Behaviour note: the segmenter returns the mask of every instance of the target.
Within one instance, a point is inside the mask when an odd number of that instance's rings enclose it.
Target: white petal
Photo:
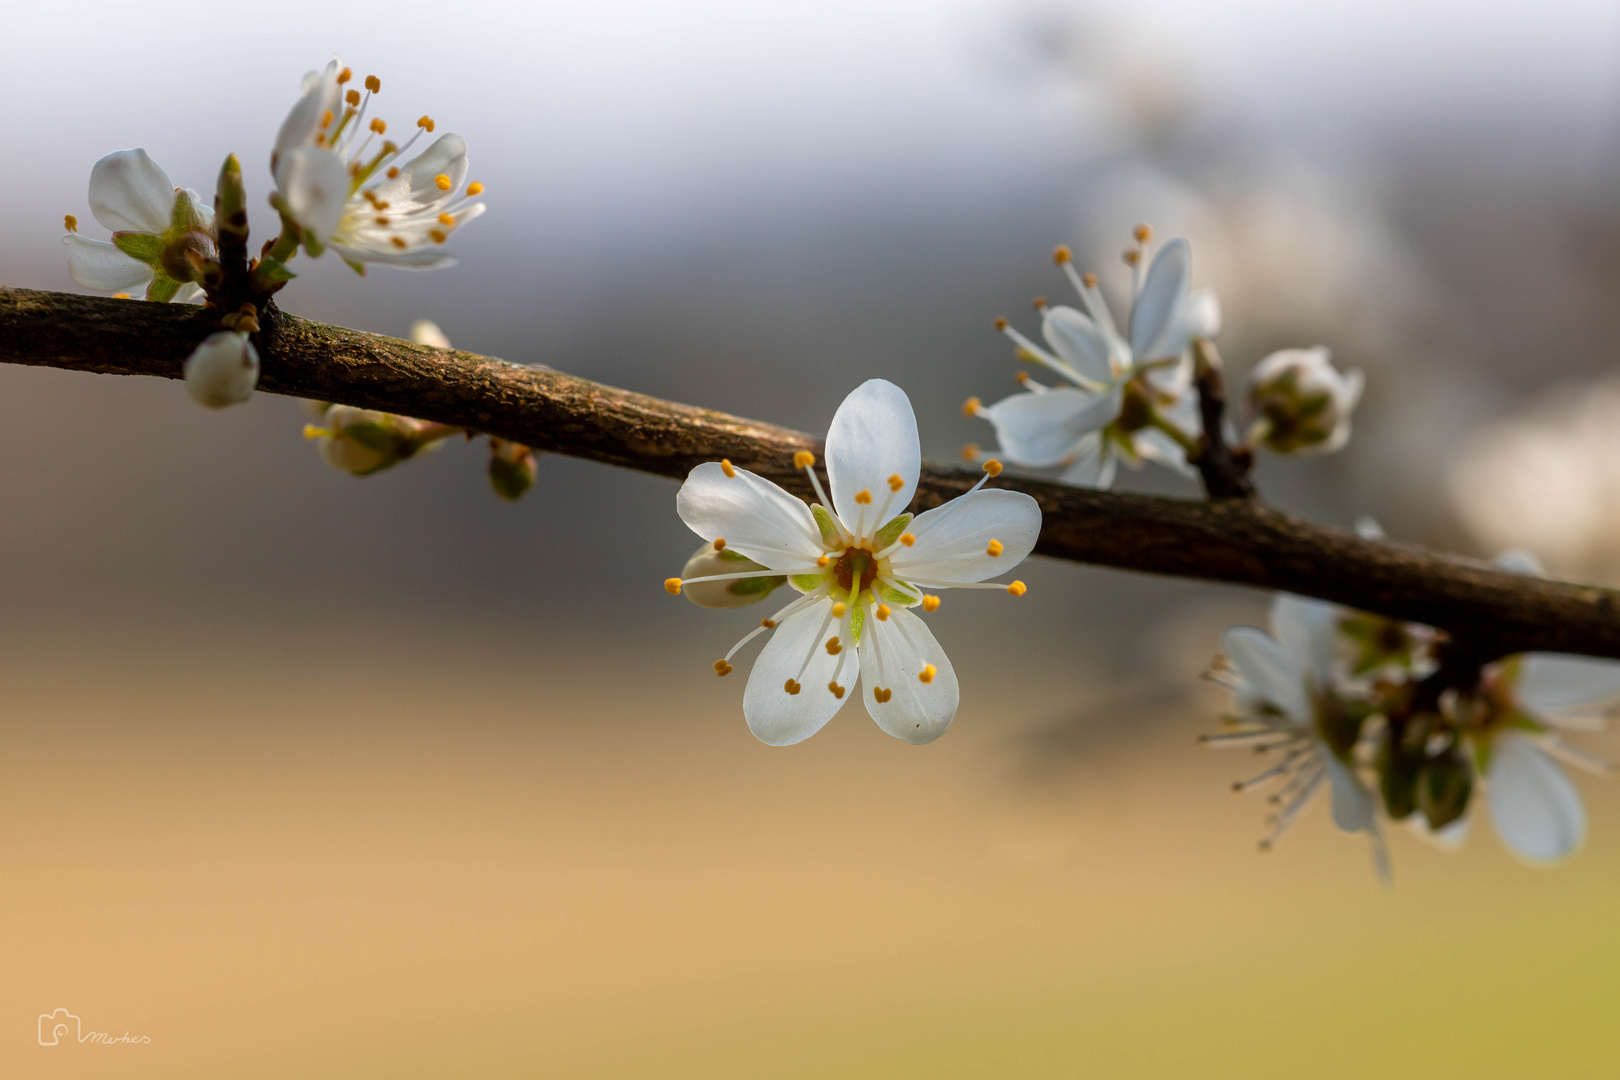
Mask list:
[[[1060,476],[1061,482],[1074,486],[1104,490],[1110,486],[1117,470],[1118,458],[1103,441],[1101,433],[1093,433],[1080,440],[1076,450],[1076,459]]]
[[[75,234],[67,234],[62,238],[69,251],[69,273],[75,282],[85,288],[105,291],[134,293],[145,288],[155,277],[153,269],[123,252],[110,243],[85,238]]]
[[[1071,307],[1059,306],[1047,310],[1044,315],[1042,328],[1045,339],[1057,355],[1083,376],[1104,383],[1114,376],[1110,363],[1110,342],[1107,336],[1088,316]]]
[[[744,695],[744,714],[751,732],[765,744],[781,746],[799,743],[821,729],[841,708],[845,699],[835,696],[828,687],[840,659],[844,661],[838,684],[845,688],[845,698],[859,678],[859,651],[846,645],[839,656],[829,655],[824,645],[828,637],[836,634],[837,620],[828,621],[833,601],[828,598],[812,604],[782,621],[754,664]],[[799,693],[789,694],[784,687],[790,678],[800,685]]]
[[[1535,711],[1553,713],[1575,710],[1580,706],[1600,706],[1620,694],[1620,662],[1561,654],[1531,653],[1522,658],[1517,690],[1521,701]]]
[[[221,331],[212,334],[197,346],[185,362],[183,369],[186,388],[191,397],[200,404],[212,408],[220,408],[247,401],[252,396],[259,376],[260,364],[257,352],[246,334],[230,331]]]
[[[1540,559],[1529,550],[1514,548],[1499,552],[1492,560],[1493,564],[1506,571],[1531,576],[1543,576],[1545,571]]]
[[[437,324],[427,319],[417,319],[410,328],[410,336],[412,341],[419,345],[443,349],[449,349],[453,348],[448,338]]]
[[[1186,240],[1177,238],[1167,243],[1153,259],[1131,311],[1129,337],[1134,362],[1138,364],[1181,354],[1186,342],[1173,340],[1180,325],[1182,310],[1188,296],[1190,281],[1190,247]]]
[[[904,608],[892,608],[888,620],[867,617],[859,648],[863,673],[862,692],[868,712],[881,729],[892,736],[914,744],[928,743],[943,734],[952,722],[959,706],[959,687],[954,671],[944,652],[922,620]],[[935,668],[931,681],[925,683],[918,677],[929,664]],[[889,699],[879,703],[874,692],[880,687],[889,692]]]
[[[331,237],[342,217],[349,192],[349,180],[342,158],[332,151],[314,147],[298,147],[280,156],[277,166],[276,180],[289,214],[299,225],[313,233],[323,242]]]
[[[1182,311],[1178,335],[1184,339],[1189,339],[1194,336],[1217,337],[1222,326],[1222,315],[1218,299],[1212,289],[1197,289],[1190,292]]]
[[[1135,433],[1132,437],[1132,442],[1138,456],[1145,460],[1152,461],[1189,477],[1196,475],[1196,468],[1187,462],[1185,450],[1177,442],[1164,432],[1150,428]]]
[[[1331,603],[1279,592],[1274,598],[1271,610],[1272,631],[1294,658],[1300,670],[1311,674],[1318,690],[1328,689],[1337,642],[1337,634],[1342,610]]]
[[[1264,631],[1252,626],[1234,626],[1227,630],[1222,638],[1223,649],[1235,668],[1242,684],[1239,696],[1248,705],[1266,701],[1297,721],[1306,722],[1310,717],[1309,703],[1305,695],[1304,676],[1297,661],[1283,645]]]
[[[97,161],[92,170],[88,193],[89,206],[97,221],[112,231],[131,231],[160,234],[168,230],[176,192],[166,173],[140,148],[111,153]]]
[[[684,522],[705,541],[724,539],[729,548],[771,569],[802,570],[812,565],[822,553],[818,529],[807,505],[770,481],[739,467],[728,478],[721,464],[711,462],[700,465],[692,471],[677,495],[677,511]]]
[[[908,529],[917,539],[913,547],[901,547],[890,558],[890,565],[897,577],[943,586],[978,582],[1014,569],[1032,551],[1041,527],[1041,514],[1038,503],[1027,494],[999,489],[979,489],[916,517]],[[987,553],[992,539],[1001,543],[1000,554],[994,557]]]
[[[324,114],[330,111],[335,115],[341,107],[341,88],[336,79],[339,69],[339,61],[330,61],[323,73],[310,72],[304,77],[300,99],[292,108],[279,130],[274,146],[272,161],[273,171],[279,164],[279,158],[296,149],[312,144],[321,127]]]
[[[1020,465],[1045,466],[1058,464],[1077,452],[1081,439],[1105,426],[1118,415],[1122,394],[1117,386],[1100,396],[1073,387],[1061,387],[1041,393],[1027,392],[1015,394],[988,407],[985,411],[996,432],[999,450],[1009,460]]]
[[[1488,802],[1496,829],[1504,844],[1526,860],[1543,862],[1561,859],[1579,848],[1584,839],[1586,825],[1584,809],[1576,788],[1558,765],[1523,735],[1509,731],[1494,740],[1486,788]]]
[[[171,303],[194,303],[206,300],[206,294],[202,287],[195,283],[188,282],[181,284],[175,294],[171,299]]]
[[[408,208],[433,209],[461,196],[469,170],[466,141],[455,133],[446,133],[421,153],[401,167],[399,175],[375,188],[376,196],[390,204],[390,214],[405,213]],[[441,188],[438,183],[439,176],[447,177],[448,186]]]
[[[1357,832],[1371,829],[1374,817],[1374,803],[1371,794],[1352,770],[1324,747],[1320,754],[1330,782],[1332,815],[1336,826],[1344,832]]]
[[[899,475],[902,486],[892,495],[889,518],[910,504],[920,474],[921,460],[916,421],[909,399],[897,385],[881,379],[871,379],[852,392],[839,407],[830,426],[826,442],[826,468],[834,510],[853,533],[863,513],[854,496],[863,491],[869,491],[876,504],[890,498],[890,476]],[[882,525],[875,512],[865,513],[868,534]]]

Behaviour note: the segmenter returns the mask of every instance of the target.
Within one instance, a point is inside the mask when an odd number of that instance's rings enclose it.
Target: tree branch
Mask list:
[[[1293,592],[1444,629],[1485,658],[1539,649],[1620,659],[1620,592],[1538,579],[1503,572],[1483,563],[1312,525],[1242,497],[1203,502],[1084,490],[1003,474],[997,485],[1027,492],[1039,501],[1045,518],[1037,553],[1111,567]],[[820,441],[800,432],[599,385],[582,378],[302,320],[270,308],[261,318],[261,390],[386,411],[466,428],[545,450],[680,479],[699,463],[727,458],[805,497],[810,495],[804,474],[791,466],[794,451],[822,452]],[[102,373],[180,378],[185,357],[212,327],[196,307],[0,288],[0,362]],[[967,490],[978,474],[926,463],[913,510],[928,509]]]

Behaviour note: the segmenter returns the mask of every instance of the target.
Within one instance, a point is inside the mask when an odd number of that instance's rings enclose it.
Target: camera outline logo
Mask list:
[[[40,1046],[55,1046],[60,1044],[59,1035],[70,1035],[75,1042],[82,1041],[82,1024],[79,1016],[70,1013],[66,1008],[59,1007],[50,1014],[39,1015],[38,1039]],[[73,1028],[71,1032],[67,1029],[70,1020]]]

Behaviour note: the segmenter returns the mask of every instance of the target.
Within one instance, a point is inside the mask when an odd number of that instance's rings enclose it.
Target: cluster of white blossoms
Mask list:
[[[1252,748],[1275,762],[1234,789],[1269,791],[1271,832],[1261,843],[1266,849],[1292,824],[1324,782],[1330,791],[1333,822],[1343,831],[1369,833],[1381,877],[1389,874],[1379,817],[1408,824],[1417,835],[1453,851],[1467,834],[1480,789],[1499,837],[1512,852],[1531,863],[1554,863],[1578,850],[1587,824],[1579,795],[1557,760],[1602,772],[1604,763],[1561,740],[1560,732],[1601,730],[1606,707],[1620,696],[1620,662],[1551,654],[1514,655],[1484,666],[1476,685],[1423,697],[1424,680],[1436,673],[1441,637],[1430,629],[1285,594],[1273,602],[1270,633],[1250,625],[1229,628],[1214,678],[1233,692],[1239,709],[1220,734],[1204,736],[1210,746]],[[1508,554],[1497,560],[1504,568],[1532,572],[1539,568],[1523,554]]]
[[[986,584],[987,580],[1015,568],[1033,549],[1042,521],[1037,502],[1022,493],[982,487],[1002,469],[994,460],[971,491],[917,516],[906,511],[919,483],[921,459],[915,416],[902,389],[876,378],[852,391],[836,412],[825,443],[827,488],[823,488],[811,452],[798,452],[793,464],[805,470],[819,501],[809,506],[774,483],[727,460],[695,467],[678,494],[677,509],[683,521],[707,543],[688,563],[688,576],[667,579],[665,588],[706,606],[737,607],[762,600],[785,581],[799,596],[764,620],[713,666],[718,675],[728,675],[739,649],[760,634],[772,635],[753,666],[744,695],[744,714],[751,732],[768,745],[794,745],[820,730],[841,708],[847,693],[859,680],[868,713],[884,732],[911,743],[926,743],[942,735],[956,715],[960,690],[950,662],[916,609],[931,613],[941,606],[936,590],[958,588],[998,589],[1020,597],[1024,583]]]
[[[1186,239],[1174,239],[1151,252],[1152,229],[1139,225],[1123,259],[1132,271],[1131,301],[1123,330],[1114,320],[1095,274],[1077,272],[1069,248],[1059,245],[1053,256],[1076,290],[1083,310],[1034,301],[1042,317],[1044,348],[1000,318],[996,327],[1014,341],[1016,358],[1045,368],[1063,381],[1051,387],[1020,371],[1022,391],[986,407],[977,397],[968,399],[963,411],[992,423],[999,455],[1012,464],[1054,472],[1062,483],[1099,489],[1111,486],[1120,461],[1135,469],[1150,460],[1188,474],[1203,434],[1193,376],[1192,343],[1199,338],[1213,339],[1220,330],[1221,310],[1212,291],[1191,289],[1191,249]],[[1252,443],[1279,453],[1329,452],[1340,448],[1349,437],[1349,419],[1362,391],[1359,371],[1343,376],[1331,366],[1326,348],[1282,350],[1261,361],[1250,379],[1248,396],[1255,418],[1247,434]],[[963,455],[972,461],[982,455],[971,445]]]

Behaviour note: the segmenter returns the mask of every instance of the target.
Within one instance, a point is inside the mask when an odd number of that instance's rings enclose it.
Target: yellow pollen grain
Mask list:
[[[430,116],[424,115],[417,120],[417,126],[429,133],[433,132],[435,127],[435,123]]]
[[[1139,244],[1147,244],[1152,238],[1153,233],[1151,227],[1145,223],[1142,223],[1137,225],[1133,231],[1133,236]]]
[[[392,179],[397,178],[400,172],[399,167],[391,167],[386,170],[386,177]]]
[[[736,474],[736,469],[728,459],[722,459],[721,465],[724,475],[729,478],[735,478]]]
[[[679,577],[672,577],[665,580],[664,585],[666,591],[672,595],[679,595],[681,591],[682,581]]]
[[[761,619],[761,626],[767,629],[774,629],[777,625],[775,621],[769,618]]]
[[[962,409],[964,417],[971,418],[977,415],[978,411],[982,408],[982,400],[975,396],[971,396],[965,400]]]
[[[833,605],[832,611],[833,617],[842,617],[847,610],[845,604],[841,602],[838,602]]]
[[[64,216],[64,226],[69,233],[77,232],[78,225],[77,218],[73,215],[69,214]]]
[[[891,475],[887,481],[890,490],[897,493],[904,485],[904,479],[897,473]]]
[[[980,447],[976,444],[972,443],[968,443],[963,446],[961,454],[962,461],[971,463],[977,459],[980,453]]]
[[[845,688],[839,685],[835,681],[828,684],[828,689],[836,698],[841,700],[845,692]]]
[[[407,247],[407,243],[404,238],[398,236],[394,236],[389,239],[395,247],[403,250]]]
[[[365,80],[364,84],[367,90],[373,93],[380,93],[380,79],[374,75],[368,75]]]
[[[1069,263],[1072,259],[1072,250],[1066,245],[1059,244],[1053,251],[1053,260],[1056,265],[1061,266]]]
[[[818,556],[817,563],[818,567],[824,568],[830,564],[830,557],[825,554]]]
[[[801,688],[800,684],[793,679],[789,678],[784,684],[784,689],[787,694],[792,695],[796,695],[800,692]]]
[[[913,533],[905,532],[899,539],[901,544],[909,548],[915,544],[916,538]]]
[[[438,218],[439,223],[449,227],[455,226],[455,219],[450,213],[441,213]]]
[[[995,329],[999,332],[1003,332],[1007,330],[1009,324],[1007,318],[998,316],[995,320],[994,325]]]
[[[876,610],[876,616],[881,621],[885,621],[889,618],[891,611],[889,607],[884,604],[880,604]]]
[[[1004,547],[1002,543],[996,539],[991,539],[986,549],[986,553],[992,557],[998,557],[1002,554]]]
[[[936,667],[928,663],[918,675],[919,681],[925,684],[931,683],[937,673]]]
[[[793,463],[796,468],[809,468],[814,466],[815,462],[815,457],[810,451],[799,451],[794,454],[793,459]]]
[[[837,655],[841,652],[842,648],[838,638],[834,636],[825,643],[825,648],[829,655]]]
[[[714,670],[718,676],[723,677],[730,673],[734,668],[730,663],[723,659],[716,661],[713,666]]]
[[[112,295],[113,299],[127,300],[132,298],[128,292],[117,292]]]
[[[872,501],[872,495],[869,489],[861,489],[854,497],[856,503],[862,505],[869,505]]]
[[[1015,580],[1007,586],[1007,591],[1011,596],[1020,597],[1026,593],[1028,587],[1020,580]]]
[[[940,606],[941,602],[941,598],[936,595],[929,594],[924,596],[922,602],[922,606],[926,612],[935,612]]]
[[[383,134],[386,130],[386,123],[380,118],[373,118],[369,125],[370,130],[378,134]]]
[[[361,100],[361,96],[358,90],[350,89],[345,94],[345,101],[351,106],[358,106]]]
[[[1096,288],[1098,284],[1098,276],[1094,273],[1087,273],[1082,276],[1083,284],[1088,288]]]
[[[336,78],[336,82],[340,85],[345,84],[351,80],[352,76],[352,71],[348,68],[343,68]]]
[[[447,234],[442,231],[437,229],[429,230],[429,236],[433,243],[438,244],[444,243],[447,239]]]
[[[1003,464],[996,459],[989,459],[983,463],[983,471],[993,478],[999,476],[1003,470]]]
[[[449,191],[452,186],[452,183],[448,175],[440,173],[434,178],[434,182],[437,188],[442,191]]]
[[[879,703],[886,703],[892,698],[892,689],[878,687],[874,687],[873,692],[874,700]]]
[[[466,190],[466,195],[470,197],[482,194],[484,190],[484,185],[480,182],[474,182],[469,184]]]

